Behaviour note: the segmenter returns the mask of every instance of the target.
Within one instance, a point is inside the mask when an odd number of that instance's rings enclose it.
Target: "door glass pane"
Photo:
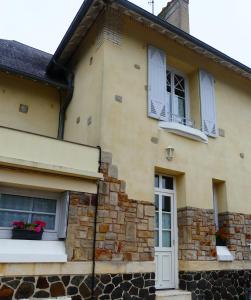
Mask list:
[[[156,229],[159,228],[159,212],[156,212],[155,215],[155,227]]]
[[[7,209],[30,211],[31,211],[32,207],[32,202],[29,197],[20,196],[5,194],[1,194],[0,197],[0,208]]]
[[[155,183],[154,184],[155,188],[158,188],[159,186],[159,176],[157,175],[155,175]]]
[[[12,227],[12,223],[15,221],[21,221],[28,222],[29,216],[29,214],[27,213],[12,212],[6,211],[0,211],[0,227]]]
[[[162,176],[162,188],[164,189],[168,189],[173,190],[173,179],[172,177]]]
[[[46,223],[45,229],[50,230],[54,230],[55,228],[55,216],[53,215],[47,215],[33,214],[32,217],[32,222],[35,221],[42,221]]]
[[[155,233],[155,247],[159,247],[159,231],[156,230]]]
[[[171,229],[171,214],[165,213],[163,213],[162,216],[162,225],[163,229]]]
[[[171,232],[169,231],[162,231],[162,246],[165,247],[171,247]]]
[[[159,210],[159,195],[155,194],[155,210]]]
[[[171,212],[171,197],[169,196],[162,196],[162,211],[167,212]]]
[[[33,211],[38,212],[52,213],[56,213],[56,200],[49,199],[33,198],[34,199],[33,210]]]

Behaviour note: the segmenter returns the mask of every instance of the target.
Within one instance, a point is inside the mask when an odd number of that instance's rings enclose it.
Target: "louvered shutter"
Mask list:
[[[201,116],[202,128],[203,132],[209,136],[215,137],[217,136],[216,117],[215,96],[214,83],[214,79],[212,75],[208,73],[203,70],[200,70],[199,76],[200,80],[200,87],[201,109]]]
[[[166,56],[165,52],[150,45],[148,48],[148,116],[161,120],[166,120],[167,116],[167,102],[166,79]]]
[[[58,233],[58,238],[61,239],[65,239],[66,237],[67,229],[68,217],[69,199],[69,192],[67,191],[63,193],[60,200],[59,216]]]

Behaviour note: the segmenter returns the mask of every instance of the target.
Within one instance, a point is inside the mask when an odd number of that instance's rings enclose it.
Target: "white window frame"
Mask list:
[[[58,240],[58,233],[60,218],[64,216],[60,216],[61,210],[61,193],[51,192],[47,191],[22,189],[15,188],[3,187],[0,186],[0,193],[8,194],[13,195],[20,196],[35,197],[45,199],[50,199],[55,200],[57,201],[56,212],[55,225],[55,229],[53,230],[46,230],[45,228],[42,238],[42,240],[53,241]],[[12,228],[10,227],[0,227],[0,239],[11,239],[12,235]]]
[[[190,119],[190,105],[189,86],[189,80],[186,74],[166,64],[166,71],[167,71],[171,72],[171,76],[174,77],[174,74],[176,74],[183,77],[185,82],[185,115],[186,121]],[[171,80],[171,117],[174,113],[174,109],[173,111],[174,103],[174,80]],[[178,122],[172,121],[172,119],[170,121],[175,123],[179,123]]]

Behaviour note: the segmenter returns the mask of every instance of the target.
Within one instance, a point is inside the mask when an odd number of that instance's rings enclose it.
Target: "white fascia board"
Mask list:
[[[197,129],[177,123],[173,122],[168,122],[160,121],[159,123],[159,127],[163,129],[165,129],[172,133],[194,140],[206,143],[208,143],[208,137],[201,131]]]
[[[227,247],[225,246],[216,246],[217,258],[218,261],[233,261],[234,259],[233,255],[231,253]]]
[[[67,256],[65,247],[65,243],[62,241],[45,241],[23,240],[0,239],[0,263],[46,263],[67,262]]]

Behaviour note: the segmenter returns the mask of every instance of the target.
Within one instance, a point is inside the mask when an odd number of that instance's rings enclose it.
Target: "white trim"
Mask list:
[[[65,247],[65,243],[61,241],[42,241],[22,240],[0,239],[0,263],[37,263],[42,262],[40,263],[59,262],[67,262],[67,256]]]
[[[203,132],[199,130],[179,123],[169,122],[160,121],[159,123],[159,127],[163,129],[165,129],[172,133],[188,138],[193,140],[198,141],[205,143],[208,143],[208,138]]]
[[[154,187],[155,194],[167,195],[168,196],[169,195],[173,197],[173,232],[174,236],[173,235],[172,239],[174,238],[174,245],[173,243],[173,239],[171,242],[174,248],[174,252],[173,250],[174,256],[174,263],[175,267],[174,274],[174,288],[178,289],[179,287],[179,276],[178,255],[178,234],[177,213],[177,208],[176,187],[176,178],[167,174],[159,173],[155,173],[155,177],[157,174],[159,177],[159,187]],[[172,190],[168,189],[164,189],[162,186],[162,176],[164,176],[169,177],[173,179],[173,188]],[[155,249],[160,249],[160,247],[155,247]],[[162,248],[164,250],[168,248]],[[160,224],[159,227],[160,229]]]
[[[166,66],[166,70],[171,72],[171,75],[173,79],[174,74],[176,74],[184,78],[185,90],[185,100],[184,98],[185,104],[185,117],[186,119],[190,119],[190,104],[189,85],[189,80],[187,75],[179,70],[176,69],[172,67],[167,64]],[[171,99],[172,105],[171,112],[173,115],[173,103],[174,85],[173,80],[172,78],[171,81]]]
[[[213,183],[213,200],[214,216],[214,223],[215,221],[216,230],[220,229],[219,228],[219,221],[218,212],[219,214],[218,210],[218,206],[217,191],[217,187],[215,183]]]

